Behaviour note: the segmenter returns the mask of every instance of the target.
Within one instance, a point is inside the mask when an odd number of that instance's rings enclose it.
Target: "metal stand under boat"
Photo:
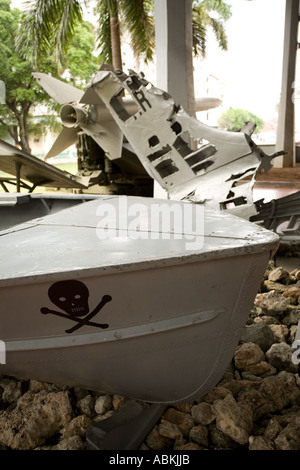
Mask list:
[[[129,400],[119,411],[110,417],[102,421],[93,424],[87,428],[86,436],[87,440],[87,450],[137,450],[144,439],[162,415],[166,407],[164,404],[150,404],[140,403],[134,400]]]

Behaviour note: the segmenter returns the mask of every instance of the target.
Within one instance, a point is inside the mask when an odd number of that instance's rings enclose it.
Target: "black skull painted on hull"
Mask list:
[[[68,314],[72,316],[78,317],[86,315],[89,311],[88,299],[89,295],[89,291],[86,285],[80,281],[76,280],[68,280],[64,281],[59,281],[55,283],[50,287],[48,292],[49,298],[55,305]]]

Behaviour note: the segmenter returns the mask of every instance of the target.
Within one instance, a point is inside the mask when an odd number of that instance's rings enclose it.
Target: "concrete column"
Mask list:
[[[284,43],[282,71],[282,78],[281,95],[278,120],[276,151],[284,150],[288,154],[282,157],[277,157],[274,161],[274,167],[291,167],[295,166],[296,157],[295,156],[295,141],[294,130],[295,132],[294,103],[292,97],[294,92],[293,83],[295,79],[297,44],[297,37],[299,17],[299,0],[286,0],[285,24]]]
[[[192,0],[154,0],[155,14],[156,63],[156,86],[161,89],[168,92],[174,98],[175,102],[183,107],[190,115],[195,116],[195,104],[193,70],[192,35]],[[167,192],[161,188],[157,182],[154,182],[154,197],[167,198]]]
[[[193,116],[195,113],[195,103],[193,73],[192,34],[192,0],[155,0],[155,15],[156,47],[157,87],[169,92],[178,104],[182,105],[185,110]]]

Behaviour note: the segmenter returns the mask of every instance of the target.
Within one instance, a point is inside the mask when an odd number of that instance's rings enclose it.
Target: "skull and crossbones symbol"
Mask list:
[[[66,333],[71,333],[85,325],[93,326],[105,329],[110,326],[107,324],[102,324],[90,321],[103,307],[106,303],[111,301],[112,297],[109,295],[104,295],[96,307],[89,313],[89,303],[88,305],[89,291],[87,287],[83,282],[76,280],[68,280],[64,281],[59,281],[50,286],[48,292],[48,296],[52,303],[65,312],[64,313],[43,307],[40,310],[42,314],[53,314],[76,322],[78,323],[69,329],[65,330]]]

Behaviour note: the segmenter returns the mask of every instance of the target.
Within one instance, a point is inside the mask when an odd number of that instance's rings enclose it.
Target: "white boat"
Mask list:
[[[72,207],[87,201],[96,199],[101,196],[94,194],[53,193],[46,193],[0,193],[0,230],[2,230],[27,221],[29,220],[58,212],[64,209]]]
[[[6,364],[0,364],[0,373],[16,377],[26,377],[122,395],[149,402],[165,403],[184,402],[203,395],[213,388],[222,377],[231,359],[240,338],[271,253],[277,248],[278,236],[270,231],[225,212],[212,212],[196,204],[137,197],[103,196],[0,231],[1,274],[0,279],[0,337],[6,348]],[[159,214],[164,213],[162,220],[154,218]]]

